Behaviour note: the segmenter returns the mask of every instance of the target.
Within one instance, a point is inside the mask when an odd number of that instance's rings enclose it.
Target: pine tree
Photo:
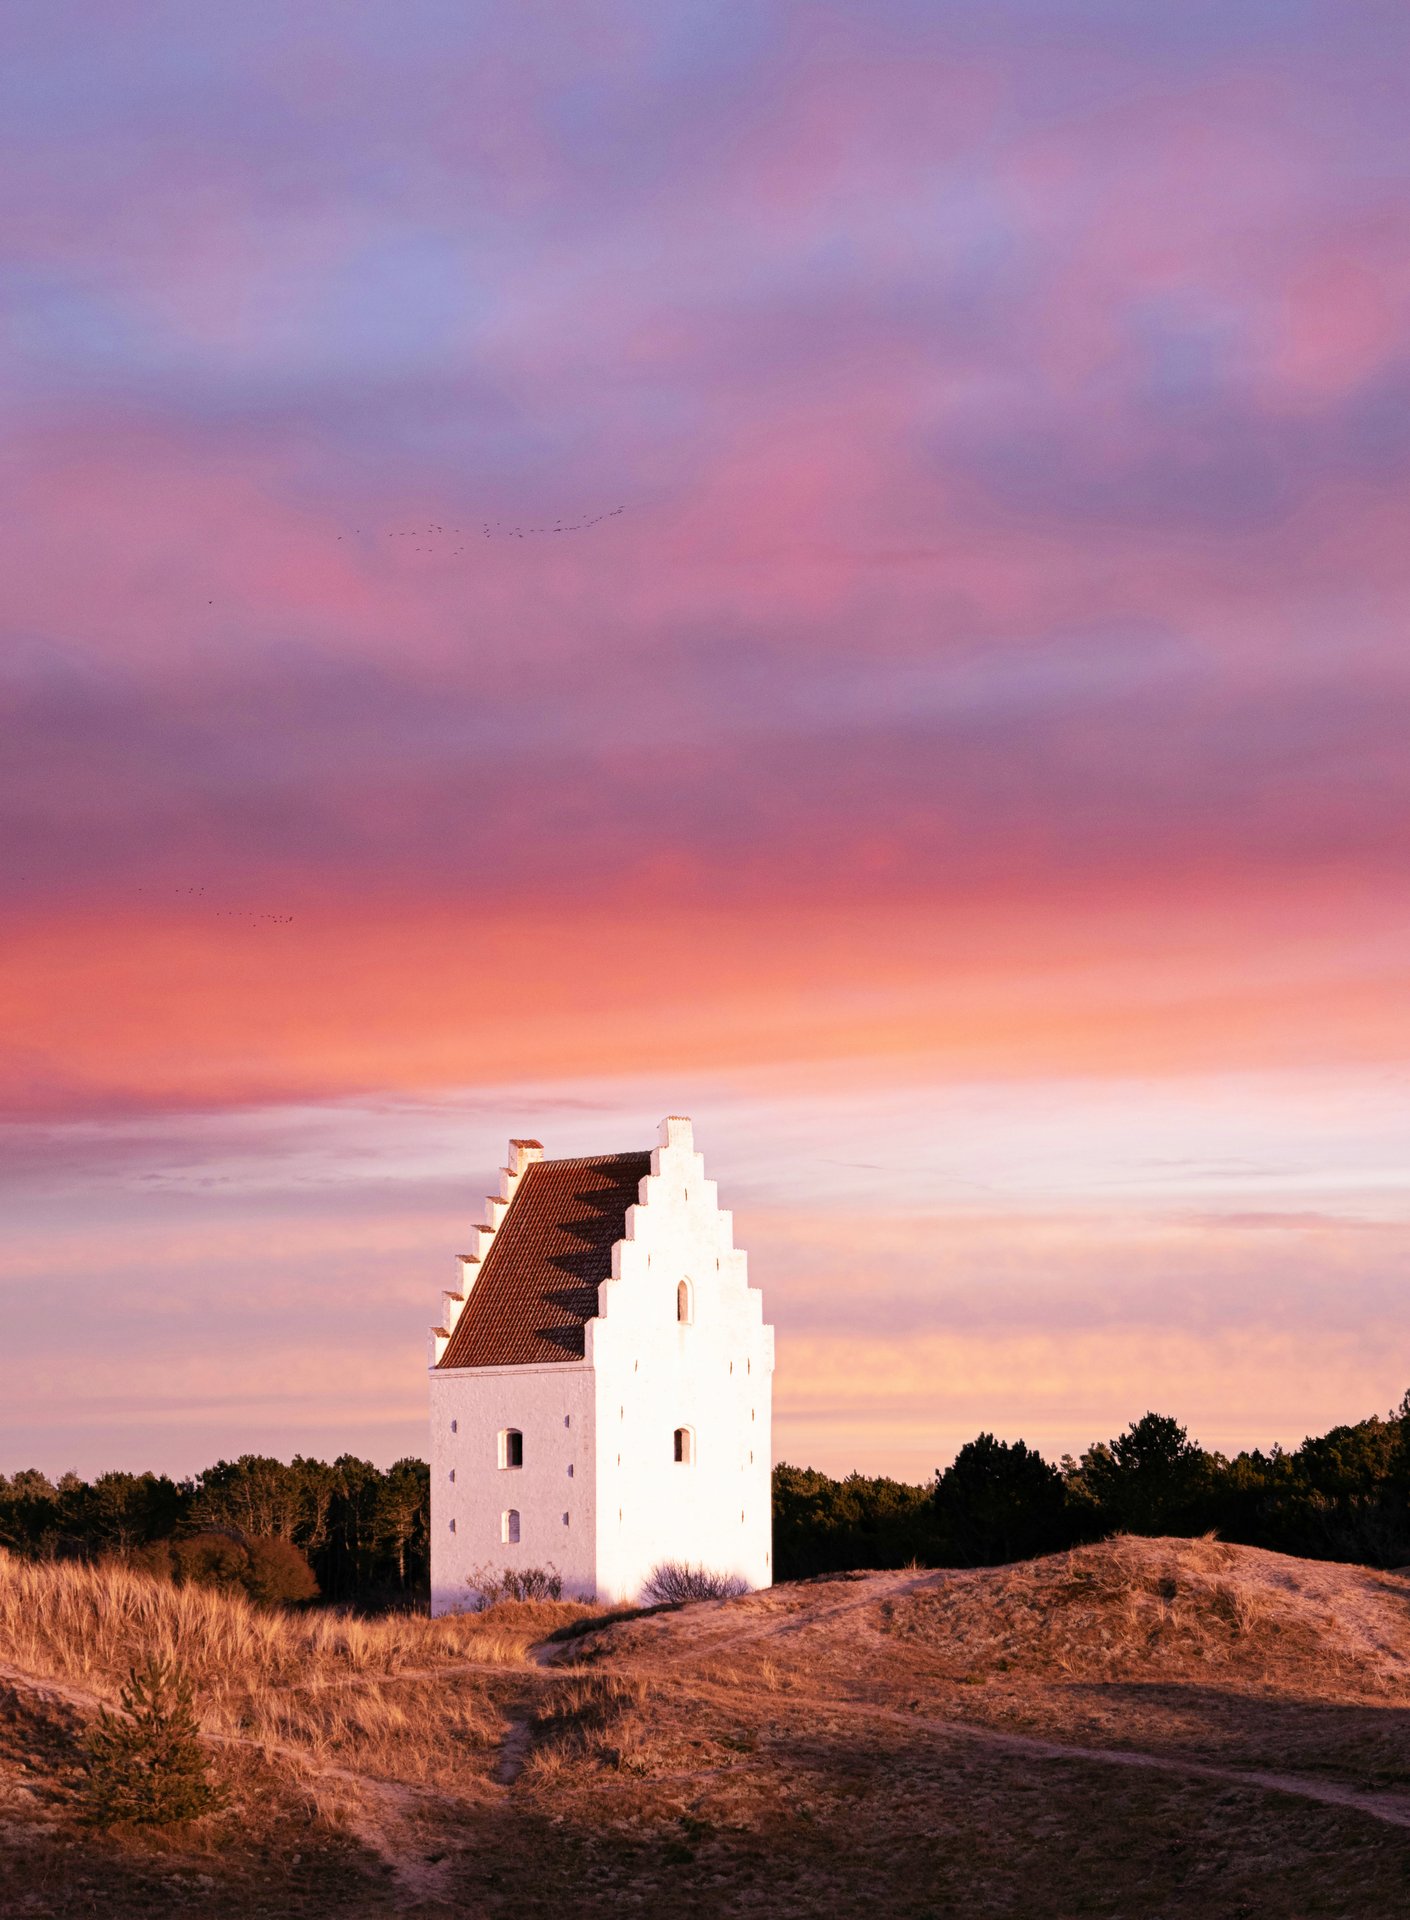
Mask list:
[[[86,1768],[84,1795],[88,1817],[96,1824],[168,1825],[197,1818],[220,1805],[220,1793],[208,1777],[207,1762],[194,1713],[190,1679],[169,1662],[153,1659],[132,1669],[120,1695],[120,1713],[104,1710],[84,1741]]]

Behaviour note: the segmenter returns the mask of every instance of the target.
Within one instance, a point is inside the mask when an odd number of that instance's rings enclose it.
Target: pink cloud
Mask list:
[[[741,21],[606,5],[569,20],[522,8],[487,31],[415,7],[317,42],[257,1],[167,31],[139,9],[18,31],[9,76],[0,222],[7,272],[0,824],[17,855],[3,882],[4,1097],[24,1117],[228,1109],[531,1076],[768,1071],[791,1087],[812,1067],[891,1080],[1128,1072],[1170,1090],[1200,1066],[1405,1060],[1410,361],[1393,24],[1198,6],[1168,20],[1149,10],[786,10]],[[1386,1394],[1383,1360],[1345,1337],[1323,1398],[1299,1343],[1257,1342],[1229,1316],[1210,1335],[1206,1393],[1188,1327],[966,1335],[932,1361],[960,1428],[1020,1417],[1003,1384],[1029,1377],[1039,1441],[1115,1418],[1167,1372],[1200,1422],[1246,1367],[1287,1368],[1308,1411]],[[882,1338],[849,1388],[838,1334],[800,1307],[788,1442],[845,1465],[869,1421],[898,1461],[940,1432],[900,1344]],[[1363,1245],[1293,1200],[1221,1230],[1172,1230],[1176,1252],[1229,1290],[1288,1265],[1290,1233],[1351,1296]],[[946,1232],[1030,1277],[1074,1275],[1084,1250],[1034,1223],[1013,1239],[988,1215]],[[23,1281],[64,1291],[105,1242],[84,1232],[26,1243]],[[1084,1246],[1105,1275],[1129,1258],[1157,1294],[1170,1250],[1086,1219]],[[140,1297],[134,1250],[152,1252],[152,1301],[199,1272],[197,1233],[111,1256]],[[227,1389],[240,1420],[275,1420],[254,1389],[286,1363],[254,1337]],[[331,1224],[285,1239],[289,1273],[334,1273],[350,1250]],[[262,1197],[217,1255],[234,1277],[278,1214]],[[825,1247],[782,1222],[769,1257],[823,1270]],[[161,1420],[181,1421],[215,1378],[196,1366]],[[923,1295],[925,1238],[887,1245]],[[1248,1414],[1283,1433],[1287,1404],[1271,1386]],[[571,535],[510,531],[627,509]]]

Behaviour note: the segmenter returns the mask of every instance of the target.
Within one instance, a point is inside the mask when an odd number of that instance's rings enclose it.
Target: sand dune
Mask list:
[[[579,1608],[499,1609],[484,1619],[355,1622],[328,1615],[263,1616],[224,1596],[175,1591],[119,1569],[31,1568],[0,1558],[0,1887],[17,1913],[175,1914],[198,1892],[209,1913],[790,1914],[1221,1916],[1385,1915],[1404,1910],[1410,1835],[1410,1579],[1203,1541],[1120,1539],[1008,1568],[853,1575],[597,1624]],[[74,1738],[133,1653],[148,1642],[182,1653],[197,1677],[213,1763],[228,1778],[236,1807],[175,1836],[98,1836],[76,1826]]]

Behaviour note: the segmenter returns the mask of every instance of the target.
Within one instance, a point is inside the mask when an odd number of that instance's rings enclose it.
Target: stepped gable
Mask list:
[[[442,1368],[527,1365],[584,1358],[584,1323],[598,1313],[598,1287],[611,1276],[612,1246],[626,1234],[626,1211],[637,1202],[640,1183],[651,1171],[650,1150],[606,1156],[534,1162],[524,1167],[437,1364]]]

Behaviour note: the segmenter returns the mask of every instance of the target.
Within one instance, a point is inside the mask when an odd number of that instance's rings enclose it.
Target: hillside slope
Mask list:
[[[31,1904],[3,1912],[178,1913],[197,1887],[206,1912],[516,1914],[876,1914],[923,1916],[1381,1916],[1404,1910],[1410,1873],[1410,1579],[1201,1541],[1118,1540],[1010,1568],[854,1575],[594,1626],[571,1609],[434,1623],[247,1618],[219,1596],[127,1589],[120,1631],[94,1617],[99,1573],[0,1566],[0,1847],[2,1895],[23,1889]],[[229,1771],[241,1809],[168,1840],[87,1836],[73,1841],[74,1731],[140,1642],[143,1619],[196,1667],[218,1764]],[[254,1688],[208,1654],[238,1631],[278,1642]],[[571,1633],[524,1659],[530,1640],[556,1626]],[[48,1579],[47,1620],[35,1618],[36,1577]],[[16,1880],[22,1855],[45,1869]],[[206,1610],[177,1624],[176,1605]]]

